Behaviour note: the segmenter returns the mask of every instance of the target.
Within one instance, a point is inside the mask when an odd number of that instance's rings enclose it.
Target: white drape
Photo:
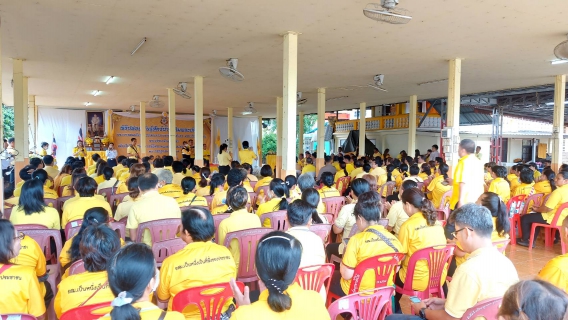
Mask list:
[[[250,146],[260,159],[260,155],[258,153],[257,143],[259,126],[258,122],[258,118],[237,118],[233,117],[233,146],[232,150],[233,154],[233,158],[238,160],[238,142],[248,141]],[[214,128],[212,132],[213,142],[217,134],[217,129],[219,129],[221,140],[221,144],[226,142],[228,135],[228,121],[227,117],[215,117],[213,120],[214,124]],[[213,148],[213,152],[212,159],[215,160],[220,149],[214,143]],[[259,160],[256,160],[253,166],[259,166]]]
[[[86,137],[86,115],[85,110],[57,109],[45,108],[39,107],[38,110],[38,129],[37,136],[38,146],[43,142],[47,142],[51,145],[48,151],[50,155],[53,138],[54,136],[58,147],[57,152],[57,161],[60,168],[67,157],[72,155],[72,150],[76,145],[79,134],[79,130],[82,124],[83,132],[83,137]]]

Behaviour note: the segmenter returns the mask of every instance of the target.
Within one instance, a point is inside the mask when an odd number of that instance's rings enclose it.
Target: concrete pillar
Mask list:
[[[387,148],[386,143],[386,137],[385,135],[381,135],[381,147],[382,149],[380,150],[381,154],[383,154],[385,149]]]
[[[563,149],[564,119],[565,101],[566,79],[566,75],[557,75],[555,78],[554,107],[553,118],[553,132],[552,136],[553,138],[552,169],[557,172],[563,161]]]
[[[233,108],[228,108],[227,118],[228,122],[228,133],[227,137],[228,141],[228,152],[232,153],[233,149],[233,138],[234,140],[233,131]]]
[[[168,88],[168,119],[169,128],[168,132],[169,140],[169,155],[170,155],[177,159],[177,152],[176,148],[177,142],[176,126],[175,115],[175,94],[172,88]]]
[[[283,149],[282,137],[283,135],[283,101],[282,97],[277,97],[276,105],[277,111],[277,143],[276,164],[276,169],[277,167],[276,173],[276,177],[281,178],[282,159]],[[274,170],[275,168],[271,168]]]
[[[147,153],[146,138],[146,102],[141,100],[140,105],[140,114],[139,112],[140,118],[140,141],[141,157],[145,157]]]
[[[459,159],[458,153],[459,137],[459,131],[460,105],[461,99],[460,95],[461,91],[461,59],[457,58],[449,61],[449,71],[447,111],[447,123],[446,127],[452,129],[452,143],[450,153],[445,152],[448,150],[443,150],[446,157],[446,161],[450,168],[450,172],[456,166]]]
[[[23,96],[24,108],[23,107],[24,113],[24,119],[25,123],[24,136],[23,154],[26,164],[29,162],[30,140],[30,126],[28,104],[28,77],[24,76],[23,79],[23,93],[22,91]]]
[[[297,154],[302,153],[304,153],[304,111],[303,113],[302,111],[298,113],[298,121],[299,125],[298,132],[298,147]]]
[[[31,152],[38,153],[37,149],[39,145],[39,141],[37,139],[36,132],[37,123],[36,118],[37,120],[36,112],[35,95],[27,95],[28,117],[28,125],[29,129],[28,131],[30,135],[29,139],[29,143],[32,147]]]
[[[317,107],[317,150],[316,169],[318,173],[321,168],[325,165],[324,157],[325,153],[325,110],[326,88],[318,88]]]
[[[416,148],[416,144],[417,114],[417,95],[411,95],[409,102],[409,124],[408,141],[408,145],[407,154],[413,156]]]
[[[203,149],[202,147],[204,143],[203,136],[203,81],[203,76],[195,76],[194,79],[194,113],[195,119],[194,123],[195,133],[194,139],[195,153],[195,165],[202,167],[204,163],[203,158]],[[210,156],[211,163],[213,158]],[[213,155],[211,151],[209,155]],[[211,132],[212,135],[216,133]]]
[[[258,131],[258,140],[257,147],[258,159],[258,163],[259,167],[262,166],[262,136],[263,132],[262,121],[262,116],[259,116],[258,119],[258,126],[259,124]]]
[[[282,176],[291,175],[296,175],[296,130],[297,92],[297,69],[298,47],[298,33],[289,31],[284,36],[283,61],[283,111],[282,142],[283,146],[282,171]]]
[[[359,110],[360,115],[359,120],[359,157],[365,156],[365,145],[366,123],[366,103],[362,101],[359,105],[360,111]]]
[[[19,170],[25,166],[24,159],[24,152],[25,138],[24,133],[28,130],[27,125],[27,119],[25,116],[27,107],[25,107],[24,98],[23,61],[20,59],[13,59],[13,88],[14,110],[14,133],[15,143],[14,147],[17,152],[15,159],[16,172],[15,177],[16,183],[21,180],[18,174]]]

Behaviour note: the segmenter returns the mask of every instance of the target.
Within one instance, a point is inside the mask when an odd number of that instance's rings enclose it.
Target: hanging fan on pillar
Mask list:
[[[160,100],[159,99],[159,95],[154,95],[152,99],[149,103],[149,107],[154,108],[161,108],[165,106],[164,102]]]
[[[187,82],[179,82],[177,87],[173,89],[174,93],[175,93],[179,96],[186,99],[191,99],[191,95],[188,93],[187,92]]]
[[[231,58],[227,60],[227,66],[225,67],[220,67],[219,70],[220,74],[224,77],[236,82],[240,82],[244,80],[244,75],[237,70],[238,61],[239,60],[235,58]]]

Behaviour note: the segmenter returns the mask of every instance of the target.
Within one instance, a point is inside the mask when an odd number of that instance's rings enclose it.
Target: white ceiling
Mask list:
[[[414,20],[405,25],[393,25],[376,22],[365,17],[361,11],[368,2],[360,0],[288,0],[284,1],[240,0],[200,1],[194,0],[0,0],[0,13],[2,21],[2,74],[4,103],[12,105],[12,57],[24,58],[24,74],[29,77],[29,93],[35,95],[37,105],[49,107],[82,108],[88,100],[93,109],[125,109],[158,93],[167,102],[167,87],[175,87],[179,81],[190,81],[189,90],[193,95],[192,76],[204,76],[204,100],[206,112],[216,109],[222,115],[228,107],[234,107],[237,114],[251,100],[264,116],[274,116],[276,96],[282,95],[282,34],[288,30],[299,31],[298,88],[309,101],[300,110],[316,112],[316,87],[328,87],[327,98],[349,94],[348,99],[327,102],[327,110],[354,108],[363,100],[369,105],[406,101],[409,95],[417,94],[420,99],[439,97],[447,95],[447,83],[418,86],[420,82],[447,78],[447,59],[462,57],[462,94],[553,83],[554,74],[568,73],[568,64],[551,66],[554,46],[566,39],[568,8],[567,0],[479,0],[473,1],[437,0],[401,0],[400,6],[411,11]],[[238,69],[247,77],[243,83],[235,83],[221,77],[217,69],[230,57],[239,58]],[[346,91],[337,88],[352,85],[366,85],[377,72],[385,74],[386,93],[369,89]],[[193,101],[177,97],[176,104],[180,112],[193,112]],[[129,55],[144,36],[149,39],[134,56]],[[110,86],[103,83],[111,75],[118,77]],[[102,95],[95,97],[91,96],[92,90],[102,90]]]

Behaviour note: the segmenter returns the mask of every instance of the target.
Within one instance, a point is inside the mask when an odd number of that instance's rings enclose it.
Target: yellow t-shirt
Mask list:
[[[241,164],[247,163],[252,165],[254,160],[255,160],[258,158],[256,154],[253,151],[246,149],[238,152],[239,159]]]
[[[52,178],[53,180],[59,174],[59,170],[53,166],[45,166],[44,169],[47,172],[48,176]]]
[[[355,169],[353,164],[351,163],[347,163],[346,166],[346,168],[345,168],[350,176],[351,172]]]
[[[500,236],[496,229],[496,217],[492,217],[493,228],[493,232],[492,233],[491,238],[493,242],[502,240],[509,239],[509,235],[506,233],[502,236]],[[466,253],[464,256],[460,257],[456,256],[454,257],[456,261],[456,265],[459,266],[468,259],[470,255]],[[459,249],[463,251],[463,248],[459,242],[460,241],[456,241],[456,245]],[[502,253],[505,255],[505,252]]]
[[[70,276],[62,280],[59,284],[57,294],[54,301],[54,307],[56,315],[60,318],[63,313],[80,305],[88,299],[87,305],[111,301],[115,298],[108,284],[108,277],[106,271],[101,271],[99,272],[86,272]],[[92,294],[101,287],[102,288],[91,297]]]
[[[130,159],[135,159],[140,158],[140,148],[139,146],[135,146],[129,145],[127,148],[127,154]]]
[[[132,303],[133,308],[140,310],[140,316],[141,320],[156,320],[161,316],[162,310],[150,302],[146,301],[144,302],[140,302]],[[182,320],[186,319],[182,313],[171,311],[167,311],[164,320]],[[108,308],[101,308],[100,310],[105,310],[106,315],[100,318],[102,320],[110,320],[111,318],[109,314],[112,309]],[[96,310],[95,312],[99,313],[99,310]]]
[[[229,217],[222,220],[220,224],[218,229],[219,245],[224,245],[225,238],[228,233],[252,228],[260,228],[261,224],[260,220],[257,215],[250,213],[245,209],[243,209],[232,212]],[[234,259],[236,266],[240,265],[239,264],[240,258],[240,251],[238,241],[234,238],[229,245],[229,249]]]
[[[193,193],[189,193],[187,194],[182,196],[176,199],[177,202],[180,207],[187,206],[199,206],[208,207],[207,201],[204,197],[198,196]]]
[[[133,199],[129,196],[128,196],[123,199],[123,201],[116,206],[116,211],[114,215],[114,219],[115,221],[119,221],[123,219],[123,218],[127,218],[130,212],[130,210],[135,202],[141,198],[139,197]]]
[[[222,153],[218,155],[218,158],[219,166],[230,166],[232,159],[231,155],[228,152],[224,151]]]
[[[403,283],[405,282],[409,262],[412,255],[417,251],[426,247],[441,245],[446,245],[446,240],[443,228],[441,224],[437,223],[433,226],[428,226],[426,220],[421,212],[414,213],[402,226],[397,237],[403,246],[401,252],[406,253],[406,257],[403,261],[399,272],[399,276]],[[413,280],[413,290],[422,291],[428,287],[429,271],[426,261],[422,260],[416,263]],[[445,273],[442,278],[442,284],[445,280]]]
[[[444,176],[438,176],[433,179],[430,183],[427,188],[428,191],[431,191],[433,206],[434,204],[434,208],[439,208],[441,204],[443,195],[448,191],[452,189],[452,185],[442,183],[445,181]]]
[[[509,181],[511,190],[511,192],[512,194],[519,185],[520,185],[520,181],[518,176],[515,174],[511,174],[507,175],[507,180]]]
[[[349,175],[352,179],[352,180],[356,178],[359,174],[364,172],[363,168],[361,167],[357,167],[359,168],[353,168],[353,170],[349,171],[348,169]]]
[[[336,182],[341,178],[346,176],[348,175],[346,175],[344,170],[339,169],[336,173],[334,178],[334,182]]]
[[[179,185],[171,184],[166,184],[166,185],[158,189],[159,194],[170,197],[175,198],[183,196],[183,190]]]
[[[556,286],[565,292],[568,292],[568,254],[564,254],[556,257],[547,262],[543,269],[538,273],[538,278],[549,282]]]
[[[209,161],[210,159],[210,153],[209,149],[204,149],[203,152],[203,159]]]
[[[521,183],[515,190],[512,194],[512,196],[525,195],[529,195],[532,191],[534,194],[533,190],[534,186],[534,183],[529,184]]]
[[[210,194],[210,188],[211,187],[207,186],[202,188],[201,187],[197,187],[196,193],[195,193],[196,195],[204,197],[205,196],[209,196]]]
[[[76,157],[82,157],[82,158],[86,157],[87,154],[84,148],[74,147],[72,151],[72,155],[74,155]],[[74,154],[79,153],[76,155]]]
[[[232,256],[227,248],[209,241],[207,242],[195,242],[187,244],[184,248],[164,260],[160,270],[160,284],[157,291],[158,299],[165,300],[169,299],[168,310],[172,310],[173,299],[179,292],[189,288],[224,282],[229,282],[230,279],[236,277],[237,271],[236,265]],[[201,319],[200,313],[195,305],[186,309],[184,313],[186,319]],[[232,303],[232,299],[228,299],[223,308],[223,313]]]
[[[333,187],[329,187],[325,186],[318,190],[318,194],[319,193],[321,199],[332,197],[341,196],[338,190]]]
[[[61,221],[61,225],[63,229],[69,221],[78,220],[82,220],[86,211],[91,208],[98,207],[102,207],[107,210],[110,216],[112,216],[112,211],[108,202],[99,198],[95,197],[79,197],[79,198],[68,204],[64,207],[62,216]]]
[[[534,184],[535,194],[539,194],[541,193],[545,195],[545,196],[552,192],[551,186],[549,181],[547,180],[543,180],[545,181],[540,181]]]
[[[266,186],[268,186],[272,180],[272,177],[263,177],[262,179],[258,180],[254,188],[254,191],[258,193],[258,189],[261,187]]]
[[[489,192],[493,192],[497,194],[506,205],[509,200],[511,195],[510,185],[505,179],[498,177],[491,182],[489,187],[488,190]]]
[[[302,174],[304,174],[310,172],[316,172],[316,169],[314,165],[312,164],[309,164],[305,165],[302,169]]]
[[[461,204],[463,205],[467,203],[475,203],[479,197],[484,191],[483,166],[479,159],[474,154],[470,154],[459,159],[456,168],[454,169],[453,186],[453,191],[449,206],[454,209],[460,198],[460,191],[459,187],[460,183],[465,183],[462,192],[464,192],[463,198],[465,203]]]
[[[534,181],[536,181],[540,178],[541,174],[538,170],[535,170],[533,174]]]
[[[38,224],[43,225],[50,229],[60,230],[61,228],[59,219],[59,215],[58,211],[54,208],[48,206],[44,207],[45,212],[36,212],[29,215],[26,215],[23,209],[19,210],[19,206],[15,206],[12,210],[11,214],[10,219],[13,225],[34,224]]]
[[[0,290],[0,309],[3,314],[8,313],[23,313],[30,314],[36,317],[43,315],[46,311],[44,301],[44,297],[34,268],[22,265],[13,265],[4,271],[0,277],[0,286],[3,290]]]
[[[260,204],[256,212],[259,218],[263,215],[262,214],[278,211],[279,209],[279,205],[282,199],[283,198],[273,198],[262,204]],[[271,223],[270,219],[265,219],[263,222],[263,227],[269,228],[271,227]]]
[[[105,179],[104,175],[100,175],[94,178],[94,179],[98,186],[99,183],[100,184],[105,181]]]
[[[181,186],[181,182],[186,176],[182,173],[174,173],[173,176],[172,184],[176,185]]]
[[[49,186],[44,185],[43,190],[44,188],[44,199],[58,199],[58,195],[56,191],[55,190],[48,187]]]
[[[71,175],[64,173],[62,173],[60,174],[54,178],[54,190],[58,191],[60,186],[64,186],[62,183],[64,178]]]
[[[560,206],[568,201],[568,184],[559,187],[551,193],[546,203],[546,207],[552,209],[549,213],[542,213],[543,218],[545,219],[548,224],[551,224],[555,214],[557,210]],[[559,219],[557,221],[557,226],[561,225],[565,218],[568,214],[568,209],[566,209],[561,212]]]
[[[342,260],[342,264],[350,269],[354,270],[359,263],[366,259],[374,256],[383,254],[394,253],[395,251],[373,232],[368,230],[371,229],[378,231],[391,242],[393,246],[397,248],[398,252],[402,252],[402,246],[398,239],[381,225],[376,225],[366,228],[364,231],[352,236],[348,243]],[[361,281],[359,291],[369,290],[375,287],[374,271],[369,270],[364,273],[363,279]],[[351,280],[347,280],[342,278],[340,282],[343,292],[349,294]],[[388,283],[389,286],[393,284],[392,275]],[[393,268],[393,273],[395,272]]]
[[[59,258],[60,265],[62,268],[66,266],[71,262],[72,262],[71,252],[72,242],[76,235],[74,235],[66,241],[65,242],[61,251]],[[62,275],[62,279],[63,279],[69,276],[68,273],[69,269],[67,269],[65,273],[65,275]],[[122,246],[126,245],[125,244],[124,240],[121,237],[120,241]]]
[[[29,236],[25,236],[21,241],[21,248],[18,256],[10,260],[11,263],[19,265],[24,266],[32,267],[38,277],[44,276],[47,272],[46,267],[46,261],[45,256],[43,251],[35,240]],[[42,285],[40,283],[40,288]]]

